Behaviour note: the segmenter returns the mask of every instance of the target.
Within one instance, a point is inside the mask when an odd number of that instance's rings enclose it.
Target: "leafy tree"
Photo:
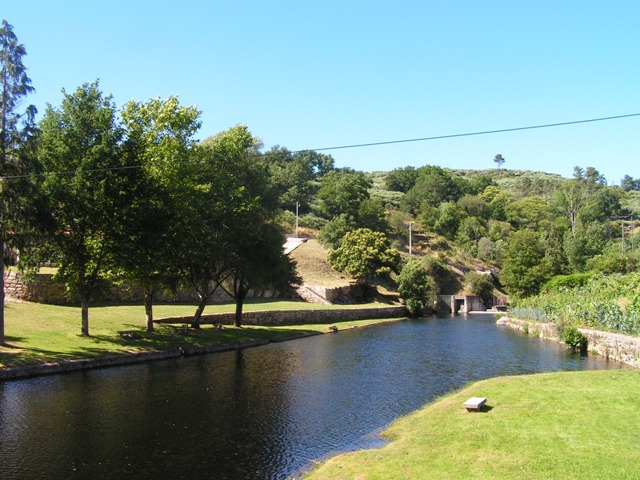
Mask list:
[[[621,187],[625,192],[634,191],[639,191],[640,189],[640,179],[633,179],[630,175],[626,175],[622,178],[621,183]]]
[[[190,201],[189,166],[193,164],[194,136],[200,126],[200,112],[194,107],[181,106],[177,97],[173,96],[166,99],[152,99],[146,102],[127,102],[122,111],[122,120],[127,136],[123,151],[132,157],[132,162],[141,165],[135,188],[124,212],[125,221],[120,232],[122,236],[121,244],[117,251],[117,262],[124,277],[130,282],[143,288],[147,330],[153,331],[153,299],[158,292],[175,287],[180,266],[175,262],[180,258],[174,254],[180,247],[177,241],[181,234],[183,207]]]
[[[484,219],[488,219],[491,214],[491,208],[489,204],[484,200],[480,197],[475,195],[468,195],[463,197],[458,200],[458,205],[470,216],[475,217],[479,217]]]
[[[485,225],[476,217],[464,217],[462,220],[456,234],[456,238],[460,245],[465,246],[468,252],[473,255],[477,255],[477,244],[480,239],[486,235],[487,231]]]
[[[374,231],[381,231],[386,233],[390,227],[385,212],[384,204],[380,198],[370,198],[362,201],[359,206],[356,224],[360,228],[368,228]]]
[[[334,217],[341,214],[351,215],[353,218],[357,218],[361,202],[369,198],[369,189],[373,184],[362,172],[348,171],[332,170],[322,177],[320,188],[317,193],[317,196],[320,201],[323,213],[329,217]]]
[[[319,240],[327,249],[335,249],[339,247],[343,238],[347,233],[356,229],[356,224],[354,219],[350,216],[346,214],[340,214],[328,222],[320,229]]]
[[[405,211],[410,212],[417,210],[419,206],[425,202],[432,206],[437,207],[442,203],[447,202],[456,202],[462,195],[459,187],[449,173],[437,166],[426,166],[419,169],[419,175],[414,186],[401,200],[401,206]]]
[[[284,147],[275,146],[263,156],[269,169],[271,180],[278,194],[281,207],[290,210],[295,210],[297,203],[303,211],[308,208],[312,191],[312,181],[314,177],[313,164],[310,158],[298,154],[294,154]]]
[[[397,270],[400,259],[399,253],[390,247],[389,241],[382,232],[375,232],[365,228],[361,228],[348,233],[344,237],[340,246],[336,249],[329,252],[328,259],[330,265],[337,271],[350,274],[359,284],[366,285],[375,279],[388,277],[390,273]]]
[[[236,300],[234,323],[236,327],[242,326],[242,312],[245,299],[251,290],[270,288],[278,290],[285,290],[293,284],[302,282],[295,272],[295,262],[287,255],[283,254],[284,235],[278,226],[273,223],[264,223],[260,224],[253,224],[236,237],[237,241],[234,245],[228,261],[228,269],[229,275],[226,281],[222,283],[223,288]]]
[[[590,222],[586,224],[580,221],[577,225],[575,233],[570,231],[565,234],[563,244],[565,252],[570,268],[572,272],[580,272],[584,271],[587,260],[592,257],[602,252],[612,234],[612,233],[606,224]]]
[[[519,228],[527,228],[538,229],[542,226],[544,222],[549,222],[552,217],[552,211],[548,203],[542,197],[526,197],[507,206],[506,211],[507,219],[515,226]]]
[[[538,233],[528,229],[516,231],[510,238],[500,277],[501,282],[509,293],[515,297],[522,298],[537,294],[542,284],[551,276],[545,270],[543,265],[544,249],[540,241]]]
[[[424,312],[433,309],[434,302],[436,298],[437,287],[434,279],[430,276],[420,260],[416,259],[412,259],[403,267],[397,279],[398,289],[399,294],[405,301],[405,305],[411,317],[415,317],[419,316]]]
[[[491,210],[491,218],[496,220],[503,221],[507,220],[507,210],[509,206],[514,200],[512,196],[507,192],[495,186],[488,186],[482,194],[480,194],[480,198],[488,202]]]
[[[25,47],[19,43],[11,25],[2,19],[0,30],[0,180],[0,313],[0,345],[4,344],[4,272],[9,241],[11,236],[10,232],[15,231],[16,223],[20,220],[18,200],[33,192],[28,178],[16,178],[26,174],[28,166],[24,160],[24,156],[20,150],[33,132],[34,126],[35,107],[30,105],[24,111],[20,111],[20,105],[24,97],[34,91],[22,60],[26,53]]]
[[[578,217],[578,213],[584,204],[587,198],[587,193],[583,183],[577,180],[569,180],[561,185],[557,192],[556,191],[555,205],[558,211],[569,218],[571,225],[571,229],[575,234],[576,225]]]
[[[490,275],[472,271],[465,273],[465,282],[472,293],[479,296],[482,302],[486,307],[490,307],[493,302],[493,294],[494,286],[493,281]]]
[[[397,168],[387,173],[385,179],[385,183],[387,190],[407,193],[415,185],[418,175],[418,171],[413,166],[408,166],[403,168]]]
[[[453,240],[455,237],[461,222],[466,216],[463,210],[454,202],[448,202],[440,205],[438,209],[438,218],[435,223],[434,229],[437,233]]]
[[[199,303],[192,322],[192,327],[199,328],[202,314],[208,301],[227,276],[240,235],[249,227],[259,225],[248,222],[261,207],[275,210],[276,199],[268,196],[261,198],[255,192],[266,193],[266,170],[257,160],[260,143],[244,125],[238,125],[203,141],[197,148],[199,170],[196,177],[197,181],[192,193],[194,197],[189,204],[185,220],[185,230],[181,236],[183,244],[179,251],[183,277],[199,296]]]
[[[498,187],[496,183],[492,177],[485,175],[479,175],[469,180],[469,195],[480,195],[485,191],[487,187],[492,186]]]
[[[506,240],[512,233],[513,229],[510,223],[497,220],[489,220],[488,225],[488,234],[490,238],[494,241],[502,240]]]
[[[503,164],[504,164],[506,160],[504,158],[501,154],[496,154],[493,161],[498,165],[498,169],[500,169]]]
[[[123,169],[132,165],[123,163],[130,158],[119,154],[122,131],[116,120],[116,110],[111,97],[102,95],[97,81],[91,84],[84,84],[72,94],[67,94],[63,89],[63,100],[60,108],[48,107],[42,121],[38,155],[46,176],[42,189],[48,201],[49,223],[43,226],[48,234],[48,252],[59,267],[55,277],[64,282],[70,291],[77,294],[80,298],[82,323],[81,334],[89,336],[89,306],[92,296],[103,281],[105,272],[113,265],[113,256],[117,247],[115,233],[119,228],[119,213],[125,209],[128,176]]]

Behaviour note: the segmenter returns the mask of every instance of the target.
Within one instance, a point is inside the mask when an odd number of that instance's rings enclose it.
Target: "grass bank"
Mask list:
[[[90,358],[109,355],[173,349],[183,346],[203,346],[221,344],[233,344],[258,340],[279,340],[296,335],[308,333],[327,332],[327,324],[272,327],[246,327],[240,328],[226,327],[219,332],[208,325],[197,331],[190,330],[186,336],[169,325],[158,325],[153,333],[145,332],[144,308],[140,306],[95,306],[90,309],[90,337],[80,337],[80,308],[23,302],[6,302],[5,309],[5,346],[0,346],[0,368],[4,368]],[[245,311],[270,310],[292,310],[330,308],[350,308],[331,305],[326,306],[292,301],[263,301],[246,303]],[[192,305],[159,305],[154,307],[154,316],[158,318],[189,315],[194,313],[196,307]],[[234,311],[234,303],[208,305],[204,313],[222,313]],[[364,320],[340,323],[340,328],[347,328],[381,322],[381,320]],[[135,339],[120,338],[120,330],[135,330],[137,335]],[[357,307],[380,306],[379,304],[357,305]]]
[[[410,415],[395,422],[384,434],[392,442],[380,449],[343,454],[329,460],[308,475],[305,480],[334,479],[514,479],[553,479],[567,477],[586,479],[616,478],[625,479],[638,478],[638,465],[640,461],[640,418],[637,400],[640,395],[640,372],[636,370],[617,370],[551,373],[491,379],[479,382],[441,399]],[[485,412],[469,413],[461,405],[472,396],[488,397],[488,408]]]

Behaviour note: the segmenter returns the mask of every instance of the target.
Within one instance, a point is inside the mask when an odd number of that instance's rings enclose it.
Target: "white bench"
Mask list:
[[[487,400],[487,398],[483,397],[472,397],[463,404],[467,411],[478,411],[482,409],[482,408],[485,404]]]

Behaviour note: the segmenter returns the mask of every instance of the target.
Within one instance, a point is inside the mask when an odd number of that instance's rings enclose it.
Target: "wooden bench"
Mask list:
[[[469,399],[463,404],[467,411],[480,411],[485,404],[487,400],[487,398],[483,397],[473,397]]]

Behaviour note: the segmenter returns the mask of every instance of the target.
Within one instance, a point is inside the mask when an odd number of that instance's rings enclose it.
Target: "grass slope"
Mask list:
[[[638,465],[640,461],[640,417],[636,403],[640,393],[640,372],[636,370],[566,372],[491,379],[479,382],[441,399],[410,415],[395,422],[384,434],[393,441],[382,449],[343,454],[329,460],[307,476],[305,480],[334,479],[513,479],[553,479],[567,477],[586,479],[625,479],[638,478]],[[472,396],[488,397],[488,411],[470,414],[461,405]]]

